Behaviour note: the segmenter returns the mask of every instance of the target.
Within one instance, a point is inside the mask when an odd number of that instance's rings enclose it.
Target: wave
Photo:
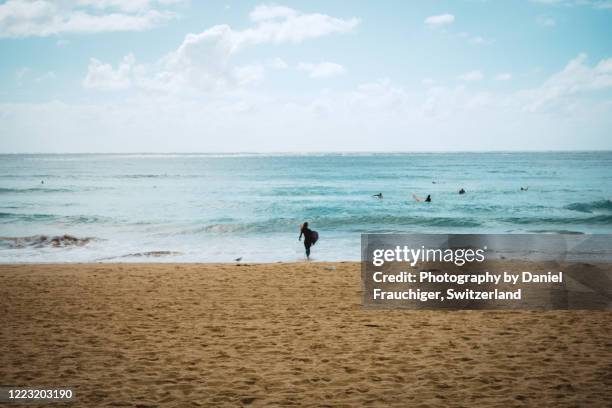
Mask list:
[[[157,251],[149,251],[132,253],[119,256],[100,258],[96,261],[105,261],[125,258],[140,257],[145,257],[149,258],[151,257],[156,258],[168,256],[176,256],[183,255],[183,252],[174,251],[161,250]]]
[[[472,218],[458,217],[433,217],[399,216],[385,215],[387,216],[325,217],[316,217],[316,224],[322,228],[330,230],[335,229],[358,232],[369,230],[374,226],[378,227],[398,229],[410,226],[449,227],[478,227],[482,225],[478,220]],[[242,223],[215,223],[200,227],[185,229],[178,234],[190,234],[211,233],[215,234],[232,233],[279,232],[295,231],[304,220],[291,218],[275,218],[270,220]]]
[[[81,215],[70,216],[66,216],[51,214],[32,214],[14,213],[0,212],[0,223],[21,222],[57,222],[74,225],[77,224],[92,224],[105,222],[107,219],[101,217]]]
[[[523,225],[535,224],[540,225],[544,224],[557,225],[612,225],[612,215],[596,215],[589,217],[560,217],[556,218],[548,217],[513,217],[500,219],[500,221],[507,223]]]
[[[0,246],[10,249],[33,248],[43,248],[50,247],[59,248],[83,246],[96,239],[95,238],[89,237],[80,238],[66,234],[59,236],[55,236],[37,235],[25,237],[0,237]]]
[[[566,206],[564,208],[575,211],[587,213],[600,212],[607,212],[612,211],[612,200],[598,200],[600,201],[595,201],[584,203],[573,203]]]
[[[162,174],[123,174],[103,177],[103,178],[120,179],[149,179],[178,178],[182,179],[187,178],[204,178],[208,177],[204,174],[170,174],[164,173]]]
[[[29,193],[42,192],[47,193],[70,192],[74,192],[74,189],[63,188],[59,188],[37,187],[32,188],[0,188],[0,194],[19,193]]]
[[[499,222],[517,225],[612,225],[612,215],[604,215],[585,217],[517,217],[480,219],[468,217],[428,217],[383,215],[331,217],[315,217],[317,226],[322,229],[354,232],[371,231],[373,227],[381,231],[400,231],[410,227],[461,228],[484,228],[486,222]],[[275,218],[256,222],[234,223],[230,222],[214,223],[198,227],[185,229],[177,233],[186,235],[197,234],[216,234],[285,232],[297,230],[303,219],[289,218]],[[578,231],[551,228],[545,231],[559,233],[578,233]]]
[[[548,234],[552,234],[573,235],[582,235],[586,234],[584,232],[569,230],[562,230],[564,229],[556,230],[548,230],[544,229],[546,230],[530,230],[529,232],[533,233]]]

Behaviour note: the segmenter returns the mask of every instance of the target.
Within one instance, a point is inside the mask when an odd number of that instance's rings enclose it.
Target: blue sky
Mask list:
[[[44,1],[9,0],[0,3],[0,150],[4,152],[137,152],[278,151],[402,151],[612,149],[612,0],[593,0],[373,2],[353,1],[252,2],[167,0],[106,0]]]

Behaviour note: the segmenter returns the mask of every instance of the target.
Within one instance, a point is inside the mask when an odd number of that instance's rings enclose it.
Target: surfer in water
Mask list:
[[[464,194],[467,192],[462,188],[461,188],[458,193],[458,194],[462,195],[460,194]]]
[[[424,199],[423,199],[419,197],[415,194],[413,194],[413,198],[418,202],[431,202],[431,195],[426,195],[428,196]]]
[[[371,197],[376,197],[380,199],[384,198],[383,197],[383,194],[381,193],[377,193],[379,194],[375,194]]]
[[[302,226],[301,225],[300,235],[298,239],[300,242],[303,234],[304,238],[304,243],[305,251],[307,259],[309,259],[311,246],[315,243],[318,235],[315,231],[310,230],[308,227],[308,222],[304,222]]]

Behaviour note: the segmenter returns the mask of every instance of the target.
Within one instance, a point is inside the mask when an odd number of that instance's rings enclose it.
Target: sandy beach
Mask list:
[[[398,406],[405,407],[466,406],[569,406],[608,407],[612,404],[612,311],[438,311],[370,310],[361,307],[360,263],[282,263],[247,265],[217,264],[93,264],[0,266],[0,384],[26,386],[72,386],[77,392],[77,407],[311,406]]]

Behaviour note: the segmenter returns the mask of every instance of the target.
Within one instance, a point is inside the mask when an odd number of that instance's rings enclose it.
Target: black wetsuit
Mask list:
[[[312,245],[312,239],[311,241],[312,235],[312,231],[308,228],[301,228],[300,239],[303,234],[304,236],[304,243],[306,255],[308,258],[310,254],[310,248]]]

